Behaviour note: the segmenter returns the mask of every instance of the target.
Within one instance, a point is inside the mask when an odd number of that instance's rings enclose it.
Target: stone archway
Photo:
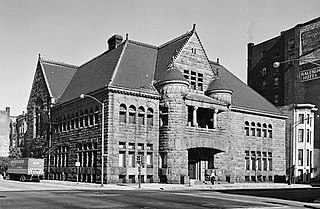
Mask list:
[[[214,169],[214,155],[222,151],[217,149],[211,148],[207,148],[203,147],[201,148],[197,147],[199,148],[192,148],[188,149],[188,173],[189,179],[192,179],[200,181],[204,181],[208,180],[207,177],[210,176],[212,169]]]

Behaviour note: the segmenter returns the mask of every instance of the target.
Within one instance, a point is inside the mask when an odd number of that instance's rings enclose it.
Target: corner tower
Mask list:
[[[160,136],[160,140],[159,149],[161,161],[160,164],[160,178],[161,182],[174,183],[188,182],[183,178],[187,178],[188,174],[188,153],[186,149],[186,144],[184,139],[187,117],[187,113],[185,101],[185,96],[188,92],[189,84],[182,74],[179,69],[172,65],[170,65],[167,70],[167,71],[162,80],[156,83],[155,86],[161,95],[160,108],[161,113]]]

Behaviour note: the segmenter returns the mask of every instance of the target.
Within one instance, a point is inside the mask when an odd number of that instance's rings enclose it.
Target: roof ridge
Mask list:
[[[186,33],[179,36],[167,42],[166,42],[158,47],[158,49],[162,48],[168,45],[181,39],[186,37],[187,36],[192,35],[194,31],[194,30],[190,31],[187,31]]]
[[[62,62],[51,60],[49,60],[41,58],[42,59],[40,59],[42,63],[57,65],[63,66],[66,67],[74,68],[78,68],[78,66],[70,64],[69,64]]]
[[[128,40],[129,42],[130,43],[139,45],[152,48],[154,49],[158,49],[158,47],[151,44],[149,44],[137,41],[132,40]]]

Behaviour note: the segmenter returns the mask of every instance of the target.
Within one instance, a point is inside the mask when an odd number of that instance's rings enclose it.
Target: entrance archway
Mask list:
[[[202,181],[209,180],[205,177],[208,177],[211,173],[211,171],[215,168],[214,163],[214,155],[223,151],[217,149],[211,148],[191,148],[189,149],[188,150],[188,173],[189,179],[192,179]]]

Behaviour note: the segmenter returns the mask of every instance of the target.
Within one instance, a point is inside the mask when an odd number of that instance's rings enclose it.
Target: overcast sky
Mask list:
[[[11,115],[21,114],[26,108],[39,53],[45,59],[80,65],[107,50],[106,40],[115,33],[124,36],[127,32],[130,39],[158,46],[192,29],[192,25],[196,22],[196,29],[209,59],[214,60],[220,57],[220,63],[226,67],[243,81],[246,82],[247,43],[251,42],[258,43],[279,35],[281,30],[285,30],[320,16],[320,0],[314,0],[213,0],[126,0],[38,0],[0,0],[0,110],[4,110],[7,106],[11,107]]]

